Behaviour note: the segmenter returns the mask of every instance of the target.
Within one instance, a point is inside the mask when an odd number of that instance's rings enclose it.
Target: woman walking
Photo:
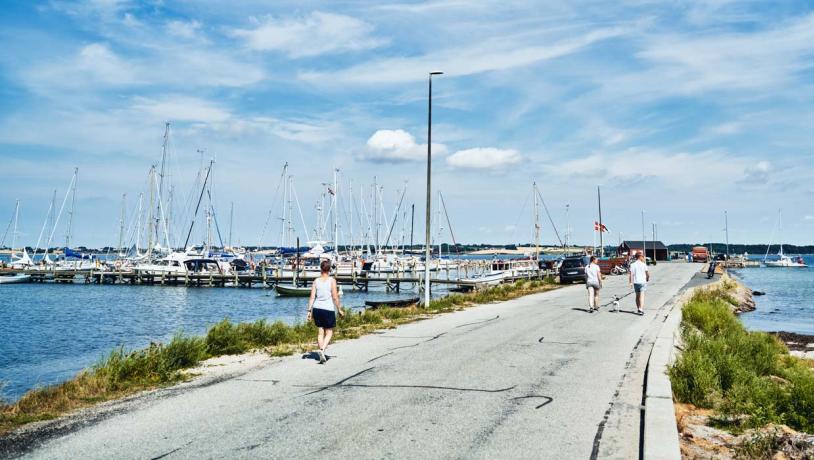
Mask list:
[[[324,259],[320,264],[321,275],[313,282],[308,309],[308,320],[313,319],[318,329],[319,361],[321,365],[327,361],[325,353],[332,337],[336,322],[336,311],[340,316],[344,316],[344,312],[341,307],[335,279],[330,276],[331,262]]]
[[[589,265],[585,268],[586,284],[588,295],[589,313],[599,310],[599,292],[602,287],[602,274],[600,268],[597,263],[597,257],[591,255]]]

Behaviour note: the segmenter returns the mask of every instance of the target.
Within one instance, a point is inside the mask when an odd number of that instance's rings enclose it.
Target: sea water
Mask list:
[[[732,271],[733,275],[740,280],[751,290],[765,292],[764,296],[754,296],[757,309],[752,312],[745,313],[739,316],[746,327],[753,330],[794,332],[801,334],[814,335],[814,255],[803,256],[808,268],[746,268]]]
[[[253,288],[195,288],[163,286],[106,285],[84,284],[83,280],[74,284],[33,283],[0,285],[0,381],[3,399],[14,401],[26,391],[35,387],[64,381],[83,369],[91,366],[116,347],[123,346],[128,350],[146,347],[152,342],[166,342],[178,332],[194,335],[204,334],[211,325],[226,318],[235,322],[254,321],[262,318],[271,321],[280,320],[290,324],[305,321],[308,298],[278,297],[273,289]],[[371,284],[370,292],[366,294],[344,286],[343,306],[360,307],[366,300],[393,299],[418,296],[416,290],[402,289],[400,294],[386,293],[382,287],[375,287]]]

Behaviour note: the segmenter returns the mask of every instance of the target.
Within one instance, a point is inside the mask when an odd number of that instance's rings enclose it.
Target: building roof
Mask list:
[[[622,244],[632,250],[643,250],[643,243],[641,240],[637,241],[625,240]],[[658,250],[667,250],[668,248],[660,241],[646,241],[647,250],[652,250],[654,247]]]

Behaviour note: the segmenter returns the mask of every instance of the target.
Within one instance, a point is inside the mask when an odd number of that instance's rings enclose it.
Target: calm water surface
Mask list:
[[[227,317],[234,321],[251,321],[263,318],[290,323],[305,320],[307,299],[277,297],[274,290],[257,288],[194,288],[159,286],[86,285],[81,282],[73,285],[33,284],[0,284],[0,381],[4,382],[3,398],[14,400],[33,387],[63,381],[96,362],[114,348],[123,345],[128,349],[145,347],[151,342],[165,341],[181,330],[189,334],[202,334],[213,324]],[[351,291],[349,287],[344,287],[343,305],[362,306],[365,300],[416,296],[415,292],[402,290],[401,294],[387,294],[373,290],[368,294]]]
[[[763,291],[767,295],[754,297],[757,308],[754,312],[744,313],[739,317],[749,329],[768,331],[786,331],[814,335],[814,267],[814,255],[805,255],[804,259],[809,268],[749,268],[733,271],[735,276],[752,290]]]

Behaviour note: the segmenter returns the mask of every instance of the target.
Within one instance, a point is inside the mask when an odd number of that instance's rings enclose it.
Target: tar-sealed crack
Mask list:
[[[512,398],[512,400],[517,400],[535,398],[541,398],[545,399],[545,401],[535,407],[535,409],[539,409],[549,404],[553,401],[553,398],[548,396],[540,395],[527,395],[525,396],[521,396]]]
[[[499,319],[500,315],[496,315],[494,318],[490,318],[485,320],[468,323],[463,324],[456,326],[455,327],[455,328],[459,328],[467,326],[480,324],[490,322]]]

